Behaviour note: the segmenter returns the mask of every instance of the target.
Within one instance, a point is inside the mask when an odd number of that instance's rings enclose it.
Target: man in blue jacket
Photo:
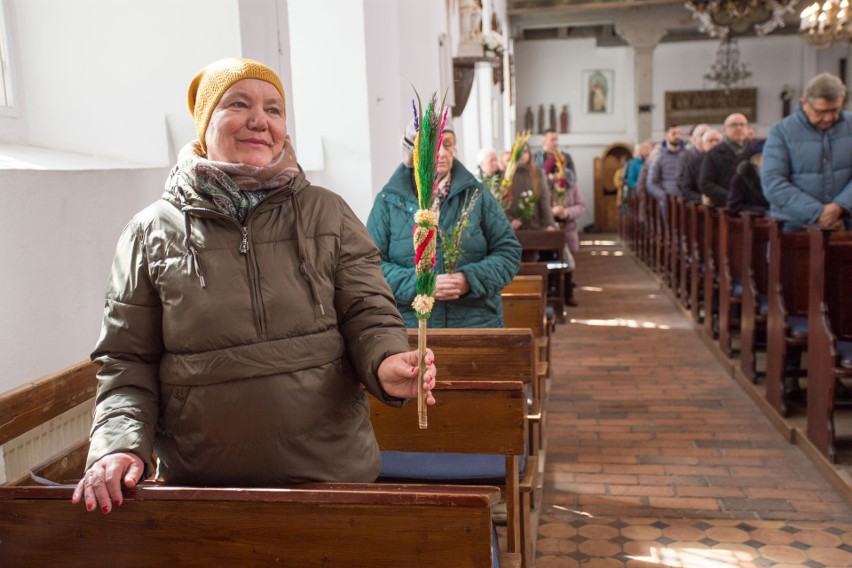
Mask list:
[[[773,125],[765,142],[761,178],[764,193],[770,204],[770,215],[787,221],[784,230],[803,230],[806,224],[817,223],[830,228],[852,228],[852,220],[849,213],[852,209],[852,113],[842,111],[847,89],[839,78],[828,73],[823,73],[813,78],[807,85],[797,111]]]

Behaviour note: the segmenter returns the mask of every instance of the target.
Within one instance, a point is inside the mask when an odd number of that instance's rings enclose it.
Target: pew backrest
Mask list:
[[[8,391],[0,395],[0,446],[73,408],[95,397],[97,385],[96,373],[98,367],[90,361],[85,361],[71,367]]]
[[[447,376],[457,380],[505,380],[529,383],[535,378],[535,339],[530,329],[508,328],[455,328],[451,329],[432,329],[428,331],[427,345],[434,353],[439,377]],[[408,329],[408,344],[415,350],[417,343],[417,329]]]
[[[73,487],[0,488],[0,566],[102,566],[106,564],[133,567],[164,566],[245,566],[252,565],[373,567],[378,566],[462,566],[484,568],[493,566],[491,508],[499,499],[499,488],[483,486],[423,486],[380,484],[312,484],[293,489],[238,489],[172,488],[143,485],[127,492],[124,503],[111,514],[87,513],[82,506],[69,504]]]

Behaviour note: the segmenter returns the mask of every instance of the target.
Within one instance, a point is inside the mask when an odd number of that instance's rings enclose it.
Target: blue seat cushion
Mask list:
[[[787,321],[789,328],[791,337],[798,339],[807,339],[808,335],[808,317],[792,316],[788,316]]]
[[[735,277],[732,281],[732,293],[733,297],[742,297],[743,288],[741,279]]]
[[[506,477],[505,456],[496,454],[429,453],[425,452],[381,452],[382,466],[378,479],[389,480],[449,481],[504,485]],[[527,460],[523,456],[519,458],[520,476],[523,476]]]
[[[836,346],[840,361],[840,366],[847,369],[852,369],[852,341],[837,341]]]
[[[500,553],[497,530],[496,531],[496,527],[492,522],[492,568],[501,568]]]
[[[758,294],[757,299],[758,311],[759,315],[764,316],[768,316],[768,298],[766,294]]]

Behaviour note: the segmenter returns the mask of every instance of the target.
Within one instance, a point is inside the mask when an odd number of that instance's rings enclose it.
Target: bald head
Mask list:
[[[732,113],[725,119],[723,127],[724,134],[726,138],[738,144],[743,144],[747,137],[749,124],[747,118],[742,113]]]

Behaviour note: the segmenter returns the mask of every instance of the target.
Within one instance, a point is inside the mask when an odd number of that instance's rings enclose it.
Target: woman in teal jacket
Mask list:
[[[466,202],[478,189],[479,197],[469,217],[469,225],[465,228],[461,246],[463,252],[454,274],[445,274],[442,243],[439,238],[435,267],[438,276],[435,295],[436,300],[428,326],[438,328],[503,327],[501,291],[513,278],[520,266],[521,247],[505,214],[489,190],[474,177],[461,163],[455,160],[455,135],[449,124],[445,132],[437,163],[438,188],[435,200],[441,234],[448,234],[458,223]],[[402,140],[403,161],[377,197],[367,223],[367,229],[382,255],[382,268],[407,327],[417,328],[417,321],[411,304],[415,296],[415,278],[413,241],[414,215],[418,208],[412,168],[411,153],[415,133],[412,120]]]

